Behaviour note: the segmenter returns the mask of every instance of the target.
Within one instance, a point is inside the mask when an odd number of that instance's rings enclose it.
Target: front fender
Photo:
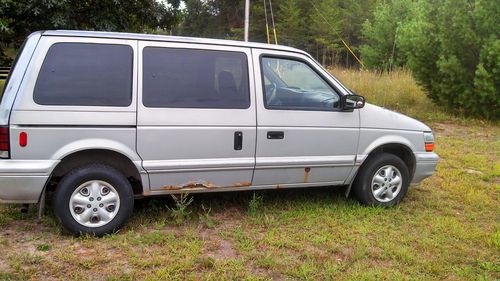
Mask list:
[[[405,146],[412,151],[416,151],[415,145],[408,139],[400,135],[390,134],[391,135],[386,135],[375,138],[373,141],[364,143],[363,146],[358,148],[358,156],[365,156],[369,155],[373,151],[377,149],[377,148],[387,144],[397,144]]]

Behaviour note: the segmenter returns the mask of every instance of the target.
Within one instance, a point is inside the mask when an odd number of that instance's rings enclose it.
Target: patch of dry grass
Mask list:
[[[388,73],[379,74],[372,71],[361,71],[337,68],[331,68],[330,70],[334,76],[338,78],[342,83],[357,93],[366,97],[368,102],[374,104],[388,108],[427,122],[437,121],[456,120],[463,117],[454,116],[447,112],[445,108],[434,104],[427,97],[422,89],[416,82],[412,76],[411,72],[406,70],[399,70]]]

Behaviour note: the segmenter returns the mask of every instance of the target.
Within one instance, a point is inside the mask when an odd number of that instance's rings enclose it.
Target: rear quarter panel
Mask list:
[[[143,172],[140,158],[136,152],[136,127],[137,71],[137,41],[133,40],[104,39],[49,36],[42,36],[35,51],[35,54],[27,67],[26,74],[20,85],[10,118],[11,158],[17,160],[59,160],[72,153],[88,149],[104,149],[118,152],[126,156],[133,161],[139,172]],[[36,104],[33,99],[33,92],[42,63],[49,48],[54,44],[60,42],[102,43],[109,44],[121,44],[130,46],[134,51],[134,60],[132,92],[132,103],[127,107],[85,106],[49,106]],[[28,134],[28,140],[27,145],[23,147],[19,144],[19,136],[22,131]]]

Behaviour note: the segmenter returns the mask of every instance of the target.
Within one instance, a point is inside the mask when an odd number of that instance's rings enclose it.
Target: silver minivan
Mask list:
[[[0,203],[43,203],[47,192],[53,194],[52,203],[56,217],[66,229],[75,234],[86,233],[101,235],[115,231],[125,223],[133,211],[134,198],[169,194],[323,186],[345,186],[362,204],[388,206],[400,203],[411,184],[417,184],[434,172],[438,159],[434,151],[434,137],[429,127],[409,117],[366,103],[364,98],[351,92],[305,52],[289,47],[221,40],[119,33],[72,31],[44,31],[31,34],[25,41],[5,86],[0,106]]]

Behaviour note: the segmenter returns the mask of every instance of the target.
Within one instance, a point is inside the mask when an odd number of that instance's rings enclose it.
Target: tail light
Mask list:
[[[9,136],[9,127],[7,126],[1,126],[0,129],[0,158],[9,158],[10,143]]]
[[[434,151],[435,145],[434,141],[434,137],[432,133],[433,132],[424,132],[425,152],[430,152]]]

